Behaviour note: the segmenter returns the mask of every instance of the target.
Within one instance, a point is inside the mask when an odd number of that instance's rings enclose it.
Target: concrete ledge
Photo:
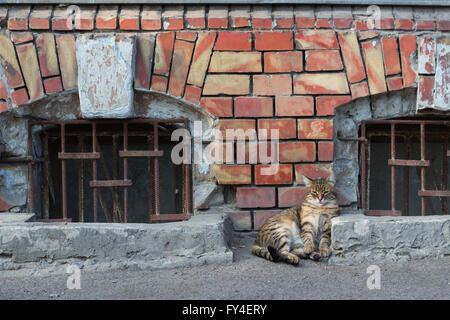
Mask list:
[[[427,258],[438,258],[450,255],[450,216],[403,217],[371,217],[359,214],[336,217],[332,221],[332,245],[333,253],[328,263],[349,265],[367,263],[380,263],[396,261],[404,261]]]
[[[190,221],[159,224],[130,224],[32,223],[0,224],[0,276],[31,275],[43,275],[51,273],[65,273],[67,264],[76,265],[85,270],[132,269],[158,269],[201,265],[206,264],[224,264],[231,263],[233,259],[232,251],[228,247],[229,236],[232,228],[228,220],[219,214],[195,215]]]

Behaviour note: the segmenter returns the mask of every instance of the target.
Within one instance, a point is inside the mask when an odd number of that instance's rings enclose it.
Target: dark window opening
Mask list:
[[[31,190],[34,210],[42,221],[104,222],[146,223],[150,222],[188,220],[191,213],[191,184],[190,165],[186,164],[175,165],[171,160],[171,150],[178,142],[171,141],[171,132],[178,128],[188,128],[185,120],[172,121],[156,120],[107,120],[97,121],[35,122],[30,126],[45,126],[40,135],[40,139],[33,138],[33,149],[40,149],[42,161],[31,164],[34,178],[34,184]]]

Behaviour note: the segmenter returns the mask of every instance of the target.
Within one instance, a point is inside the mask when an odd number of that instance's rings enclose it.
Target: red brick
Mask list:
[[[207,76],[203,91],[203,95],[219,95],[223,94],[228,95],[246,95],[250,93],[250,76],[243,74],[211,74]]]
[[[99,8],[96,19],[96,29],[107,29],[111,30],[116,29],[117,25],[117,20],[118,6],[102,5]]]
[[[12,41],[16,44],[19,44],[31,41],[33,40],[33,34],[30,32],[13,32],[11,33],[11,37]]]
[[[236,139],[239,140],[255,140],[256,138],[255,120],[247,119],[220,119],[217,125],[217,129],[222,133],[224,141],[232,141]],[[232,130],[231,134],[234,136],[230,136],[227,133],[227,130]],[[236,135],[240,135],[242,132],[246,136],[235,136]]]
[[[387,90],[384,71],[382,51],[380,41],[376,40],[362,43],[362,48],[363,50],[365,63],[368,77],[369,90],[371,95],[372,95],[388,91]]]
[[[140,17],[140,6],[127,5],[122,7],[119,17],[119,26],[121,30],[139,30]]]
[[[11,98],[13,103],[18,106],[21,105],[26,104],[29,100],[27,92],[25,88],[20,88],[22,89],[17,89],[12,92],[11,94]]]
[[[192,54],[194,47],[193,43],[177,40],[175,41],[172,65],[170,76],[168,93],[175,96],[181,97],[183,94],[191,60]]]
[[[10,110],[9,109],[8,103],[0,101],[0,113]],[[0,207],[0,211],[2,211],[1,209]],[[1,202],[0,203],[1,206]],[[1,201],[1,198],[0,200]]]
[[[203,86],[206,72],[209,64],[212,50],[216,36],[216,32],[209,33],[199,32],[194,52],[187,82],[196,86],[201,87]]]
[[[317,29],[331,29],[333,27],[329,19],[317,19],[316,26]]]
[[[255,33],[255,50],[262,51],[285,50],[293,50],[294,46],[293,45],[293,33],[289,31],[261,31]]]
[[[208,28],[213,29],[226,29],[228,26],[228,19],[226,18],[221,18],[209,17],[208,20]]]
[[[258,210],[253,212],[253,219],[254,229],[255,231],[259,231],[266,221],[271,217],[281,212],[281,210],[258,211]]]
[[[165,33],[159,33],[156,39],[155,59],[154,68],[154,73],[160,75],[168,75],[170,68],[170,64],[171,62],[174,43],[175,33],[171,32]]]
[[[49,33],[43,33],[38,35],[36,39],[36,46],[38,54],[40,69],[42,77],[55,76],[59,74],[59,70],[57,57],[56,53],[55,40],[53,34]]]
[[[44,79],[44,86],[46,94],[48,94],[60,92],[63,90],[62,87],[61,78],[59,77],[53,77],[55,78],[50,78]]]
[[[81,6],[79,19],[75,19],[75,25],[78,31],[79,30],[93,30],[94,28],[94,21],[97,10],[98,9],[94,6]]]
[[[147,35],[137,35],[136,38],[136,45],[135,68],[135,77],[134,88],[140,88],[149,89],[150,83],[151,72],[155,41],[154,37]]]
[[[271,165],[255,165],[255,185],[271,185],[288,184],[292,184],[293,180],[293,172],[291,164],[275,164]]]
[[[204,17],[196,17],[198,18],[192,17],[186,17],[187,28],[192,29],[204,29],[206,25],[206,22]]]
[[[434,21],[420,21],[416,20],[416,29],[417,31],[422,30],[434,30],[436,29],[436,25]]]
[[[394,18],[380,18],[382,19],[377,19],[375,25],[377,29],[381,29],[383,30],[390,29],[394,29]]]
[[[306,187],[280,187],[282,188],[278,188],[278,207],[290,207],[297,206],[302,204],[307,191]]]
[[[334,31],[330,30],[302,30],[295,34],[296,48],[301,50],[310,49],[339,49],[339,45]]]
[[[340,52],[336,50],[310,50],[305,53],[306,64],[305,71],[329,71],[342,70],[343,66],[340,54]]]
[[[280,29],[292,29],[294,26],[294,19],[292,18],[276,18],[275,21],[275,28]]]
[[[302,73],[298,74],[294,74],[294,94],[345,94],[349,93],[349,90],[347,80],[345,73]]]
[[[236,142],[236,156],[237,163],[261,163],[265,164],[277,162],[278,149],[279,145],[277,141],[260,141],[262,142],[254,141],[247,142]],[[244,151],[243,159],[241,158]],[[243,152],[241,148],[245,148]]]
[[[290,162],[314,162],[316,159],[316,146],[314,142],[280,142],[279,147],[279,161],[283,163]]]
[[[366,31],[371,29],[373,28],[369,28],[369,24],[367,20],[356,20],[355,23],[356,30],[361,31]]]
[[[441,21],[438,21],[437,23],[438,27],[438,30],[443,31],[450,31],[450,20],[445,20]]]
[[[398,30],[413,30],[414,28],[414,21],[410,19],[397,19],[395,22],[395,29]]]
[[[197,32],[193,31],[178,31],[176,34],[176,39],[181,40],[190,41],[192,42],[196,40],[197,38]]]
[[[335,18],[333,19],[334,25],[334,27],[340,29],[350,29],[354,21],[353,18]]]
[[[34,100],[44,96],[43,84],[42,83],[37,54],[33,43],[28,43],[16,47],[17,53],[21,66],[28,92],[30,96],[30,100]]]
[[[399,57],[397,41],[395,37],[389,38],[382,38],[382,47],[384,59],[384,63],[386,75],[390,75],[397,74],[401,72],[400,62]]]
[[[142,30],[160,30],[161,28],[161,19],[150,19],[142,17],[141,18],[141,26]]]
[[[4,200],[5,199],[0,198],[0,212],[6,211],[12,208],[14,206],[10,204]]]
[[[44,30],[48,30],[50,27],[50,22],[49,17],[47,18],[30,18],[29,25],[30,23],[30,29],[36,30],[39,29]]]
[[[272,98],[268,97],[239,97],[234,99],[234,113],[235,117],[273,117],[273,105]]]
[[[254,30],[255,29],[271,29],[272,27],[272,19],[270,18],[255,18],[253,17],[252,21]]]
[[[221,97],[217,98],[202,98],[200,101],[200,105],[201,107],[215,116],[220,117],[231,117],[233,116],[232,107],[232,98],[228,97]]]
[[[296,119],[258,119],[258,135],[261,140],[264,134],[261,130],[265,129],[269,140],[271,137],[271,130],[278,130],[279,139],[294,139],[297,137],[296,126]]]
[[[405,88],[412,86],[415,82],[416,74],[412,67],[411,62],[411,56],[416,50],[416,35],[399,35],[400,52],[402,69],[403,83]]]
[[[356,99],[360,97],[364,97],[369,95],[369,89],[366,81],[364,81],[364,82],[352,84],[350,89],[351,91],[352,99]]]
[[[261,95],[265,96],[276,95],[290,95],[292,92],[292,82],[291,75],[287,74],[282,74],[278,75],[253,75],[253,91],[254,95]]]
[[[11,30],[27,30],[28,28],[28,19],[30,11],[30,6],[28,5],[19,5],[17,6],[10,6],[8,14],[8,29]]]
[[[250,51],[252,47],[252,36],[251,32],[241,32],[221,31],[218,35],[214,50],[229,51]]]
[[[191,102],[195,104],[198,104],[200,100],[202,89],[194,86],[188,85],[187,85],[185,90],[184,99]]]
[[[250,18],[248,17],[231,17],[231,24],[232,28],[239,28],[250,27],[251,25]]]
[[[315,19],[314,17],[297,17],[296,16],[295,21],[297,28],[302,29],[314,29]]]
[[[434,88],[435,80],[434,76],[429,77],[427,76],[419,76],[418,85],[418,97],[417,95],[418,105],[422,108],[428,108],[426,107],[432,108],[434,104]]]
[[[212,165],[212,169],[214,177],[216,178],[219,184],[232,185],[242,185],[251,184],[252,175],[251,172],[251,165]]]
[[[350,83],[358,82],[366,78],[365,71],[361,55],[359,43],[356,37],[356,32],[339,32],[338,36],[341,47],[342,53],[343,58],[346,69],[347,76]]]
[[[275,206],[275,188],[266,188],[243,187],[237,188],[236,195],[238,208],[270,208]]]
[[[52,6],[47,6],[43,5],[41,6],[35,6],[32,11],[29,17],[29,23],[30,29],[37,29],[46,30],[50,28],[50,19],[52,12]]]
[[[154,75],[152,78],[151,89],[156,91],[163,92],[165,93],[167,90],[168,79],[167,78],[162,76],[158,76]]]
[[[379,32],[375,31],[361,31],[357,33],[359,34],[358,38],[360,41],[374,38],[378,38],[379,34]]]
[[[334,143],[332,142],[325,141],[321,142],[318,142],[318,160],[321,161],[333,161],[333,157]]]
[[[0,79],[0,99],[7,100],[8,98],[8,94],[5,83]]]
[[[399,90],[403,88],[402,81],[402,77],[389,77],[391,78],[386,78],[387,83],[388,87],[388,90],[391,91]]]
[[[431,37],[420,37],[419,40],[418,68],[418,74],[435,74],[435,67],[436,45],[436,40]]]
[[[298,52],[293,51],[291,52],[264,52],[264,73],[277,73],[284,72],[282,73],[291,72],[299,72],[303,71],[303,52]]]
[[[334,115],[334,110],[336,107],[346,103],[350,101],[352,97],[348,96],[320,96],[316,97],[316,108],[317,116],[325,116]]]
[[[165,30],[182,30],[183,28],[183,18],[165,18],[164,21],[163,25]]]
[[[276,116],[310,116],[314,115],[314,98],[311,96],[277,96],[275,100],[276,110]]]
[[[333,121],[329,119],[298,119],[298,139],[312,139],[316,140],[323,139],[333,139]]]
[[[295,174],[296,184],[304,184],[304,180],[303,177],[305,176],[311,179],[325,178],[330,176],[331,172],[331,168],[332,166],[328,164],[297,164],[299,165],[295,165]]]
[[[262,64],[261,53],[257,52],[214,52],[210,62],[209,72],[214,73],[257,73],[262,72]]]

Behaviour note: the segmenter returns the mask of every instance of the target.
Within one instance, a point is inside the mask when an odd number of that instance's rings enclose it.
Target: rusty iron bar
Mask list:
[[[122,151],[118,153],[121,158],[133,158],[152,157],[162,157],[163,155],[163,151]]]
[[[112,180],[119,180],[119,140],[119,136],[117,135],[113,135],[113,171],[112,176],[113,174]],[[113,222],[118,222],[120,218],[121,220],[122,213],[117,211],[122,209],[118,205],[118,210],[114,210],[113,213]],[[113,188],[113,194],[115,194],[118,200],[118,188],[114,187]]]
[[[191,216],[192,215],[186,214],[160,214],[158,215],[153,215],[151,216],[151,220],[152,222],[165,221],[170,221],[189,220]]]
[[[81,152],[77,153],[60,153],[58,154],[58,158],[62,160],[95,160],[100,159],[100,153],[96,152],[90,153]]]
[[[102,188],[121,187],[129,187],[133,185],[131,180],[126,179],[128,180],[102,180],[90,181],[90,187],[95,188]]]
[[[93,202],[94,218],[94,222],[98,222],[98,201],[97,203],[98,197],[98,190],[97,188],[93,188]],[[97,129],[96,122],[91,122],[92,132],[92,153],[96,153],[97,149],[97,144],[96,133]],[[93,167],[93,180],[97,182],[97,161],[95,158],[92,165]]]
[[[123,124],[123,151],[126,152],[128,151],[128,123],[126,120]],[[128,221],[128,188],[126,185],[123,192],[124,196],[124,222],[127,223]],[[123,158],[124,170],[124,180],[128,180],[128,158],[124,157],[126,158]]]
[[[405,216],[409,216],[409,189],[410,177],[409,168],[410,167],[406,166],[403,168],[404,182],[404,191],[403,195],[404,201],[403,212]],[[404,143],[406,150],[406,155],[408,159],[411,159],[411,153],[409,147],[409,146],[406,140],[410,138],[405,136]]]
[[[43,177],[44,175],[43,184],[43,202],[42,206],[43,216],[46,220],[50,218],[50,184],[49,179],[50,181],[49,174],[50,176],[49,155],[49,145],[48,136],[46,135],[44,139],[44,156]]]
[[[153,158],[154,168],[154,172],[155,188],[154,192],[155,196],[155,215],[158,216],[160,215],[160,203],[159,174],[159,161],[158,157]],[[153,135],[154,139],[153,140],[154,144],[153,147],[154,151],[158,151],[159,147],[158,130],[158,125],[159,125],[158,121],[154,121],[153,124]]]
[[[391,207],[392,211],[395,211],[396,204],[396,200],[395,171],[395,166],[392,166],[391,169]],[[391,123],[391,161],[395,161],[396,154],[395,145],[395,123]]]
[[[425,125],[422,121],[422,123],[420,123],[420,156],[421,160],[425,160],[425,156],[426,152],[425,147]],[[421,166],[420,170],[421,178],[421,191],[424,191],[426,187],[425,184],[426,180],[425,179],[425,168]],[[421,215],[425,217],[425,199],[423,196],[421,199]]]
[[[29,201],[29,206],[30,212],[34,213],[34,185],[33,168],[33,164],[32,162],[28,162],[27,169],[28,173],[29,185],[29,191],[28,195]],[[32,127],[30,121],[28,124],[28,149],[27,147],[28,158],[33,159],[32,142]]]
[[[68,223],[72,222],[72,219],[70,218],[64,218],[66,219],[62,218],[64,219],[36,219],[36,222],[53,223],[51,222],[70,222]]]
[[[365,210],[365,214],[367,215],[374,216],[400,216],[402,215],[402,211],[396,210]]]
[[[154,185],[154,181],[152,164],[152,160],[150,157],[148,160],[148,164],[149,184],[149,197],[148,201],[149,209],[149,223],[153,222],[152,221],[152,217],[154,213],[154,191],[153,193]],[[152,149],[153,146],[152,141],[153,143],[150,133],[147,137],[147,140],[149,149]]]
[[[433,125],[443,125],[450,126],[450,121],[444,120],[363,120],[362,123],[369,124],[415,124],[419,125],[424,124],[424,125],[428,124]]]
[[[450,150],[448,150],[448,140],[449,136],[447,135],[444,140],[443,147],[442,168],[442,190],[447,190],[448,180],[448,163],[447,165],[448,159],[446,158],[450,156]],[[446,215],[448,214],[447,199],[441,199],[441,202],[442,214]],[[446,156],[446,152],[447,150],[447,154]]]
[[[0,163],[32,163],[32,164],[44,162],[46,160],[43,158],[38,158],[34,159],[33,157],[28,157],[28,156],[26,157],[14,157],[0,158]]]
[[[84,162],[81,158],[78,164],[78,182],[79,186],[78,205],[79,214],[78,221],[80,222],[84,222],[84,183],[85,179],[84,174]],[[84,140],[84,136],[78,136],[78,145],[79,151],[80,153],[84,153],[84,147],[85,149]]]
[[[430,167],[430,161],[428,160],[407,160],[393,159],[395,160],[389,159],[388,161],[388,165],[391,166],[403,166],[422,167]]]
[[[63,203],[63,219],[67,219],[67,186],[66,165],[66,160],[62,158],[61,162],[62,172],[62,183]],[[65,124],[61,124],[61,153],[65,154],[65,146],[66,148],[65,141]]]
[[[450,197],[450,191],[448,190],[419,190],[418,192],[419,196],[424,197]]]
[[[192,183],[191,165],[189,162],[188,164],[184,164],[185,174],[185,188],[186,186],[185,194],[186,194],[185,198],[186,212],[184,212],[188,215],[192,215],[192,203],[191,205],[192,189],[191,185]],[[190,128],[188,119],[184,121],[185,129],[189,132],[190,132]],[[190,156],[189,159],[191,158]]]

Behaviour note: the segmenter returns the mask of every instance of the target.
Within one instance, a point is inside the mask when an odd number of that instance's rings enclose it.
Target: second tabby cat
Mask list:
[[[301,206],[296,206],[285,210],[267,220],[260,230],[254,243],[252,249],[252,253],[256,255],[272,261],[284,261],[291,264],[299,265],[299,257],[304,258],[310,258],[316,260],[322,257],[328,257],[331,253],[329,248],[331,235],[331,218],[338,216],[338,207],[334,176],[333,173],[329,178],[313,179],[304,178],[307,189],[305,198]]]

